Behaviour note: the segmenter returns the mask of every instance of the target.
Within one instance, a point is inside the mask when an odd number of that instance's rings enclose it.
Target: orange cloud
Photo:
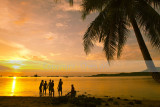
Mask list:
[[[0,71],[3,71],[10,70],[10,68],[2,65],[0,65]]]
[[[19,20],[14,21],[14,24],[19,25],[20,25],[20,26],[25,24],[29,19],[27,17],[23,17],[21,18],[17,19]]]
[[[34,55],[28,55],[24,56],[20,56],[25,59],[29,60],[33,61],[31,60],[36,61],[42,61],[47,60],[47,56],[42,55],[38,56]]]
[[[106,54],[102,52],[98,52],[96,53],[92,53],[86,56],[86,59],[89,60],[105,60],[106,59],[105,55]]]
[[[50,53],[50,56],[57,56],[62,54],[60,53],[55,53],[57,54],[53,53]]]
[[[28,5],[30,3],[23,1],[19,4],[24,5]]]
[[[48,40],[52,40],[57,39],[57,35],[51,32],[47,33],[44,35],[44,38]]]
[[[72,6],[68,5],[70,4],[64,0],[62,1],[58,4],[57,3],[58,7],[57,5],[57,10],[70,11],[80,11],[81,9],[80,3],[81,1],[80,0],[76,0],[74,1],[74,5]]]

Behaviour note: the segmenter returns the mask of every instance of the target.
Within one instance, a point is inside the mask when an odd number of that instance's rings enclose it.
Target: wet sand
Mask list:
[[[15,106],[20,107],[54,107],[52,106],[57,107],[75,107],[75,105],[71,104],[72,103],[53,105],[52,102],[53,98],[49,97],[5,97],[1,96],[0,99],[0,107],[17,107]],[[102,98],[103,101],[102,104],[97,106],[98,107],[104,107],[108,106],[113,107],[160,107],[160,101],[150,100],[133,100],[117,98],[110,97],[108,98]]]

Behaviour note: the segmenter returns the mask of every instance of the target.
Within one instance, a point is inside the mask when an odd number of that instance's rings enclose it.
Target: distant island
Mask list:
[[[123,73],[113,74],[100,74],[88,76],[85,77],[105,77],[118,76],[151,76],[151,74],[146,68],[146,70],[139,72]],[[157,70],[160,71],[160,67],[157,67]]]
[[[134,72],[130,73],[126,73],[112,74],[100,74],[88,76],[85,77],[105,77],[118,76],[151,76],[151,73],[149,72]]]

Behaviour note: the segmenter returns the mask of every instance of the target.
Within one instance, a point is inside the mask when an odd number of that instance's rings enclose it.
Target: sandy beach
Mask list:
[[[0,97],[0,107],[15,107],[13,106],[22,107],[53,107],[53,104],[51,102],[51,98],[49,97]],[[62,105],[58,105],[54,107],[64,107],[68,106],[69,107],[69,104],[64,104],[66,105],[60,104]]]
[[[53,101],[51,101],[57,98],[45,97],[5,97],[1,96],[0,99],[0,106],[3,107],[11,107],[15,106],[20,107],[18,106],[23,107],[54,107],[52,106],[57,107],[73,107],[78,106],[70,103],[67,103],[53,104]],[[150,100],[133,100],[117,98],[110,97],[108,98],[102,98],[103,102],[99,105],[95,106],[98,107],[104,107],[108,106],[113,107],[118,107],[116,106],[121,107],[160,107],[160,101]],[[85,107],[89,107],[91,106],[87,106]]]

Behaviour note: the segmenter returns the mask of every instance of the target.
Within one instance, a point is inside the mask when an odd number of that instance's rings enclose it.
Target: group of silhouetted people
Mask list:
[[[54,80],[50,80],[48,84],[47,85],[47,81],[44,82],[44,80],[42,80],[39,87],[40,95],[41,96],[43,92],[46,96],[46,90],[49,89],[49,95],[54,97]],[[65,95],[68,96],[75,97],[76,96],[76,92],[73,83],[71,86],[71,92],[70,92],[67,94]],[[62,96],[62,87],[63,83],[61,78],[59,81],[58,88],[57,87],[58,91],[59,96]]]
[[[52,95],[54,96],[54,80],[51,81],[51,79],[47,85],[47,81],[44,82],[44,80],[42,80],[39,87],[40,95],[42,95],[42,92],[45,93],[46,96],[46,91],[48,88],[49,86],[49,95],[53,96]]]

